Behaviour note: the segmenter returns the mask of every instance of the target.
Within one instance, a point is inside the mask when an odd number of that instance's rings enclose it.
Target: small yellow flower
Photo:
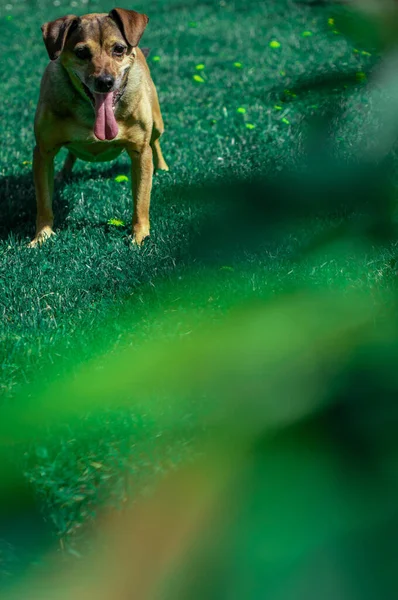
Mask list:
[[[27,165],[31,165],[32,163],[33,162],[29,161],[26,160],[22,162],[22,165],[26,166]]]
[[[309,37],[313,35],[314,34],[310,31],[304,31],[302,34],[303,37]]]
[[[245,114],[246,113],[246,109],[243,107],[239,107],[238,109],[237,107],[237,112],[241,114]]]
[[[328,19],[328,23],[330,26],[334,26],[335,22],[334,18],[330,18]]]
[[[282,121],[282,122],[288,125],[290,124],[290,121],[286,118],[284,118],[280,120]]]
[[[279,48],[281,46],[280,42],[279,42],[276,40],[272,40],[269,44],[270,47],[273,48]]]
[[[195,69],[198,70],[203,70],[205,67],[205,65],[201,63],[201,64],[196,65]]]
[[[107,223],[110,225],[117,226],[115,227],[120,227],[125,225],[124,221],[120,220],[121,219],[111,218],[113,219],[109,219]]]
[[[159,62],[160,60],[160,56],[153,56],[152,59],[153,62]]]
[[[200,75],[193,75],[193,79],[197,82],[202,83],[206,82],[205,81]]]
[[[283,107],[278,105],[274,105],[274,109],[278,111],[283,110]]]
[[[119,183],[124,182],[129,180],[127,176],[125,175],[119,175],[115,177],[115,181]]]
[[[246,128],[251,130],[255,128],[255,125],[250,123],[246,123]]]
[[[243,64],[242,66],[242,63],[238,62],[234,62],[233,65],[234,67],[238,68],[242,68]]]

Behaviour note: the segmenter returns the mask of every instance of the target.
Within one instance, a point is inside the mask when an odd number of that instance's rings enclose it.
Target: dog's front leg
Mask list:
[[[35,237],[30,244],[31,247],[41,244],[54,233],[52,229],[53,225],[53,220],[52,201],[54,182],[54,158],[57,152],[57,150],[45,151],[36,146],[34,150],[33,159],[33,169],[36,197],[37,208],[36,231]]]
[[[145,144],[140,150],[129,148],[127,149],[132,162],[132,189],[134,205],[132,229],[133,240],[136,244],[140,245],[145,238],[149,236],[150,228],[149,212],[153,173],[153,165],[152,150],[150,144]]]

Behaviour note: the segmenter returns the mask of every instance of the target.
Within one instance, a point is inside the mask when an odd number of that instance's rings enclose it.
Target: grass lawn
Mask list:
[[[127,243],[132,211],[130,183],[115,181],[119,174],[130,176],[127,156],[113,163],[96,165],[77,161],[73,178],[55,191],[55,237],[39,250],[26,248],[34,232],[35,202],[32,180],[33,119],[41,75],[48,61],[39,25],[67,13],[106,12],[113,6],[103,0],[61,1],[37,0],[11,0],[0,12],[0,46],[2,55],[0,173],[0,284],[1,396],[5,406],[20,400],[33,382],[53,383],[94,355],[129,344],[137,348],[147,340],[186,335],[181,323],[189,312],[193,328],[222,320],[230,308],[248,299],[273,297],[293,284],[373,290],[377,302],[390,284],[385,276],[391,269],[396,249],[392,243],[360,251],[357,247],[326,245],[298,262],[300,249],[337,228],[355,222],[355,213],[304,217],[292,226],[281,226],[255,246],[246,243],[251,231],[244,231],[227,256],[220,252],[207,261],[197,249],[211,251],[213,237],[205,233],[222,209],[216,198],[206,196],[207,185],[260,175],[272,177],[300,165],[308,122],[326,112],[331,95],[341,93],[341,105],[346,107],[331,132],[336,153],[344,159],[354,156],[357,147],[371,147],[374,140],[363,138],[363,123],[373,118],[364,74],[378,59],[365,48],[357,48],[334,28],[330,6],[308,6],[287,0],[202,2],[166,0],[134,4],[134,9],[147,13],[151,19],[141,45],[152,48],[148,60],[158,90],[165,123],[163,150],[171,172],[156,174],[152,196],[152,235],[142,248],[131,248]],[[126,493],[123,469],[127,464],[135,479],[131,495],[140,494],[159,472],[166,472],[188,456],[195,436],[195,419],[190,412],[181,415],[183,426],[170,432],[146,414],[120,408],[82,417],[83,425],[69,426],[26,448],[21,471],[33,485],[35,496],[50,528],[69,552],[80,552],[79,526],[92,518],[99,499],[118,505]],[[327,74],[342,75],[360,73],[354,86],[298,91],[301,82]],[[164,316],[172,314],[175,329],[165,324]],[[113,218],[125,223],[121,227],[107,223]],[[3,571],[10,570],[6,549]],[[63,150],[57,158],[58,168],[65,156]]]

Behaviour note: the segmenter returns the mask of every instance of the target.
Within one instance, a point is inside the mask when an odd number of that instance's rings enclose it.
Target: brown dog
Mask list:
[[[66,146],[69,151],[61,174],[69,174],[77,157],[87,161],[106,161],[114,159],[125,149],[130,156],[132,167],[132,189],[134,200],[132,239],[139,245],[149,234],[149,208],[153,169],[169,170],[161,152],[159,139],[164,129],[156,90],[143,53],[137,46],[147,24],[148,17],[135,11],[116,8],[108,14],[91,14],[80,17],[70,15],[42,25],[43,38],[51,61],[44,73],[35,120],[36,146],[34,150],[33,166],[37,205],[36,235],[30,246],[38,245],[53,234],[53,220],[52,201],[54,177],[54,158],[62,146]]]

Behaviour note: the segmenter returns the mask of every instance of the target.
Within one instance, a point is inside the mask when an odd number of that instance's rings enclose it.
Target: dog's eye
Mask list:
[[[87,59],[91,58],[91,53],[88,47],[84,47],[80,46],[81,47],[76,48],[74,52],[78,59]]]
[[[123,55],[125,50],[125,46],[117,44],[116,44],[113,49],[113,53],[118,56],[122,56]]]

